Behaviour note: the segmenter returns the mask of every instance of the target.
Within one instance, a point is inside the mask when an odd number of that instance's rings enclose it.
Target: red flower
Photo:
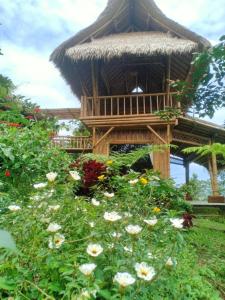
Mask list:
[[[193,227],[193,221],[192,221],[194,217],[194,216],[188,213],[184,213],[183,216],[183,220],[184,220],[183,225],[186,229],[187,228]]]
[[[8,170],[5,171],[5,176],[8,177],[12,176],[11,175],[10,171]]]
[[[39,113],[41,111],[40,107],[35,107],[34,110],[35,113]]]
[[[20,127],[21,125],[17,123],[9,123],[8,125],[12,127]]]
[[[102,163],[92,160],[90,161],[88,161],[83,164],[83,171],[84,175],[83,179],[84,185],[85,188],[89,188],[98,182],[98,177],[104,174],[106,170],[106,166]]]
[[[29,116],[31,115],[25,117],[26,119],[33,120],[34,119],[33,116]]]

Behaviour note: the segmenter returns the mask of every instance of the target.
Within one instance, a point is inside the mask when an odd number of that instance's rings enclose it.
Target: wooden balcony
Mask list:
[[[52,139],[52,142],[54,146],[57,146],[69,152],[87,152],[92,151],[93,146],[92,145],[92,137],[82,136],[77,137],[71,136],[57,136]]]
[[[120,125],[133,124],[145,124],[151,121],[159,122],[160,118],[154,114],[160,111],[166,110],[166,108],[177,108],[181,106],[176,99],[176,93],[158,93],[156,94],[136,94],[128,95],[106,96],[96,97],[98,98],[90,97],[82,97],[82,102],[80,119],[88,126],[102,126],[110,124],[114,126]]]

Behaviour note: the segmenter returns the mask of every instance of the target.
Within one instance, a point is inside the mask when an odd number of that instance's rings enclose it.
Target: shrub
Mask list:
[[[50,182],[46,183],[46,176],[39,174],[39,180],[38,184],[34,181],[37,177],[32,179],[34,185],[30,199],[26,204],[21,197],[13,200],[10,206],[4,208],[0,221],[1,227],[11,232],[16,241],[18,252],[14,253],[1,249],[2,260],[0,270],[0,295],[2,299],[9,297],[36,299],[161,299],[181,299],[186,287],[191,289],[192,293],[202,293],[202,299],[210,299],[212,294],[209,287],[207,291],[209,298],[205,297],[206,292],[198,291],[198,285],[194,280],[188,285],[179,285],[187,279],[181,271],[183,267],[179,260],[184,250],[184,234],[182,214],[183,210],[175,210],[176,202],[182,199],[171,181],[161,179],[152,172],[141,174],[131,171],[124,175],[120,175],[114,167],[114,161],[108,161],[105,165],[101,162],[102,170],[107,168],[103,176],[92,187],[94,198],[83,196],[75,196],[73,191],[78,191],[82,184],[83,178],[79,168],[73,172],[65,170],[57,174],[47,174]],[[182,273],[182,281],[177,275]],[[200,284],[204,284],[199,277]],[[81,163],[80,169],[84,170]]]

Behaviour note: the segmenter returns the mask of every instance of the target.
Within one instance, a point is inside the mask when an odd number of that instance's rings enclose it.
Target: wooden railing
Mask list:
[[[174,108],[180,106],[176,99],[176,93],[158,93],[156,94],[135,94],[129,95],[107,96],[103,96],[95,98],[93,97],[82,97],[81,117],[110,116],[117,116],[140,115],[153,114],[159,111],[164,110],[169,107],[170,108]]]
[[[67,150],[91,150],[92,148],[92,139],[91,137],[83,136],[76,137],[72,136],[56,136],[58,137],[54,137],[52,140],[53,145],[59,146],[61,148]]]

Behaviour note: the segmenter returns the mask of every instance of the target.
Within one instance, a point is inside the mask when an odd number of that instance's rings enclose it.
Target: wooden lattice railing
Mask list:
[[[142,115],[154,114],[156,112],[163,110],[167,108],[175,108],[180,106],[176,99],[176,93],[156,93],[154,94],[135,94],[129,95],[107,96],[103,96],[95,98],[93,97],[82,97],[81,117],[94,117],[117,116]]]
[[[58,146],[63,149],[68,150],[91,150],[92,148],[92,139],[91,137],[83,136],[76,137],[72,136],[57,136],[52,139],[52,143],[57,146]]]

